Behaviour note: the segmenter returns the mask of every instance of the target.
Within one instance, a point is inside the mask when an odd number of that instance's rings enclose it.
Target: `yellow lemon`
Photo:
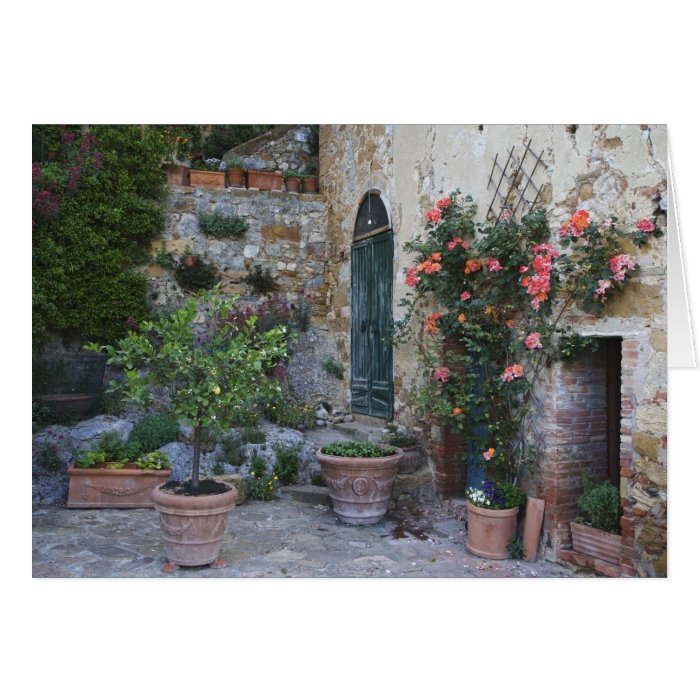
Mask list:
[[[211,376],[215,376],[217,374],[217,370],[215,368],[211,369],[210,372],[209,372]]]
[[[219,395],[221,392],[221,390],[219,386],[217,386],[213,389],[213,393],[216,395]]]

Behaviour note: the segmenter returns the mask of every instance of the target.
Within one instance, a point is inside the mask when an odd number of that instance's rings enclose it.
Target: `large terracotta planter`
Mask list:
[[[282,191],[283,181],[282,173],[278,173],[266,171],[252,170],[247,170],[247,185],[249,189],[255,189],[263,191]]]
[[[621,545],[622,540],[621,535],[611,533],[571,521],[571,531],[574,551],[617,565],[620,565]]]
[[[46,394],[37,397],[41,402],[49,407],[60,417],[70,418],[77,420],[83,417],[96,403],[100,398],[100,394]]]
[[[413,473],[422,464],[423,458],[420,449],[418,445],[414,445],[412,446],[405,446],[401,448],[403,452],[403,457],[399,466],[399,473],[402,474]]]
[[[478,507],[468,501],[467,506],[467,550],[477,556],[490,559],[507,559],[509,555],[507,547],[512,538],[516,535],[519,507],[502,510],[491,510]]]
[[[225,172],[221,171],[212,171],[190,170],[189,175],[189,184],[193,187],[201,187],[211,189],[225,189]]]
[[[146,470],[127,465],[127,468],[117,469],[99,468],[78,468],[71,466],[68,470],[69,482],[67,508],[152,508],[151,493],[155,487],[166,482],[170,478],[171,470]]]
[[[316,452],[329,493],[335,515],[342,521],[349,524],[367,525],[379,522],[386,513],[393,486],[397,476],[400,462],[403,456],[403,450],[395,448],[396,454],[385,457],[371,458],[354,458],[326,455],[320,450]]]
[[[240,188],[245,188],[245,170],[242,168],[230,168],[226,170],[226,174],[228,178],[229,184],[231,187]]]
[[[177,495],[166,493],[159,487],[153,490],[152,499],[156,509],[160,515],[160,526],[166,556],[170,563],[182,566],[201,566],[210,564],[216,560],[220,552],[229,512],[234,507],[238,494],[236,489],[232,487],[226,493],[200,496]]]

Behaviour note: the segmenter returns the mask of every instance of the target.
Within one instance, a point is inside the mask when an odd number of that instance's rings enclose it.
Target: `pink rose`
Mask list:
[[[654,231],[656,227],[654,223],[647,219],[642,219],[637,225],[637,229],[646,232],[650,232]]]

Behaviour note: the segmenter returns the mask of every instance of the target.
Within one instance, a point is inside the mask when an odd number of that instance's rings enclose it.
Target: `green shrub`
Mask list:
[[[307,430],[316,426],[316,415],[313,407],[306,405],[296,405],[285,393],[274,399],[261,401],[260,405],[263,415],[276,424],[282,427],[289,427],[298,430]]]
[[[300,179],[304,177],[304,174],[300,171],[288,170],[283,171],[283,176],[286,180],[286,178],[298,178]]]
[[[151,452],[136,460],[135,465],[139,468],[145,470],[167,470],[171,468],[171,459],[161,451],[157,450]]]
[[[235,437],[231,435],[226,435],[221,442],[223,458],[225,462],[234,466],[240,466],[245,462],[246,456],[242,441],[240,437]]]
[[[280,443],[275,446],[276,459],[273,469],[273,473],[278,479],[280,483],[287,485],[295,483],[301,463],[299,455],[299,447],[295,446],[286,446]]]
[[[48,441],[43,443],[39,449],[38,456],[38,460],[41,467],[47,471],[56,472],[60,471],[63,465],[62,461],[60,457],[57,443],[52,441]]]
[[[169,443],[177,441],[180,436],[180,428],[176,419],[172,415],[163,414],[159,415],[148,415],[137,422],[132,430],[127,443],[131,454],[139,455],[152,452]]]
[[[229,238],[238,239],[242,238],[248,229],[248,223],[241,217],[237,215],[225,215],[215,211],[213,212],[200,212],[197,216],[201,231],[206,235],[215,238]]]
[[[38,352],[52,333],[111,342],[126,335],[128,318],[142,319],[148,315],[147,277],[132,269],[148,258],[151,241],[160,235],[164,221],[162,202],[165,191],[165,175],[159,167],[165,152],[163,139],[153,130],[131,125],[94,125],[85,135],[80,127],[38,127],[32,132],[46,139],[48,146],[43,155],[47,160],[35,163],[33,178],[34,202],[41,202],[42,192],[59,197],[51,216],[43,215],[41,208],[34,216],[32,255],[33,323],[33,349]],[[80,164],[77,178],[73,176],[76,161]],[[48,160],[50,151],[54,160]]]
[[[94,451],[102,454],[106,457],[104,461],[114,461],[129,460],[139,456],[133,454],[131,447],[128,447],[126,442],[115,432],[110,432],[102,434],[98,440]]]
[[[192,256],[192,264],[188,266],[182,261],[172,263],[175,277],[179,285],[185,290],[194,292],[211,289],[219,282],[220,278],[219,272],[214,263],[206,263],[203,259],[198,256]]]
[[[329,357],[324,359],[322,363],[322,368],[330,375],[342,380],[344,376],[344,370],[341,364],[337,362],[334,358]]]
[[[243,280],[254,294],[259,295],[266,294],[277,290],[279,285],[272,275],[269,269],[262,270],[262,265],[255,265],[252,271],[251,269]]]
[[[259,416],[255,409],[258,407],[256,403],[255,408],[248,404],[242,404],[232,408],[232,425],[239,427],[254,427],[258,425],[259,421]]]
[[[252,500],[259,500],[267,501],[275,499],[274,488],[278,477],[269,475],[264,458],[256,454],[251,461],[250,469],[249,473],[252,478],[246,481],[246,497]]]
[[[620,531],[620,521],[622,514],[619,490],[608,481],[596,483],[587,475],[583,476],[584,493],[577,502],[578,507],[584,513],[576,521],[617,535]]]
[[[260,444],[264,444],[266,440],[265,432],[260,428],[249,426],[251,427],[245,427],[240,430],[240,438],[243,443]]]
[[[329,443],[322,448],[322,453],[332,456],[348,457],[355,458],[373,458],[390,456],[397,452],[389,447],[384,447],[368,441],[360,441],[342,440]]]

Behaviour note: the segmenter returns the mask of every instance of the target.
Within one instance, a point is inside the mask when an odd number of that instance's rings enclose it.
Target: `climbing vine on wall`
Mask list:
[[[146,277],[133,269],[147,259],[151,241],[159,235],[163,226],[164,175],[159,166],[166,154],[163,140],[154,129],[130,125],[100,125],[88,127],[33,127],[34,156],[32,180],[33,186],[33,349],[39,351],[52,333],[81,339],[111,341],[125,334],[127,318],[142,319],[148,314]]]

